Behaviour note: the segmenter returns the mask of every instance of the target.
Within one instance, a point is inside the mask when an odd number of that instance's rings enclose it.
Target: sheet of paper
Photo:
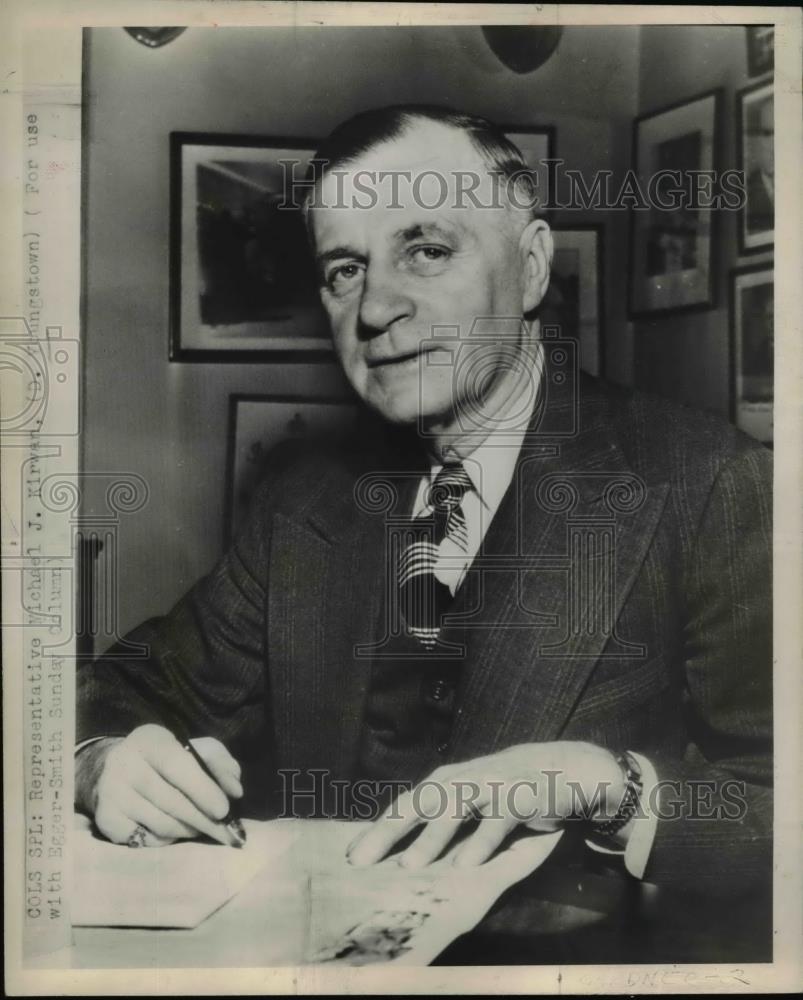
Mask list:
[[[358,966],[386,962],[402,965],[427,965],[456,938],[474,928],[504,891],[533,872],[548,858],[563,833],[527,835],[485,864],[468,870],[454,867],[452,849],[437,862],[416,872],[402,868],[394,857],[369,868],[356,869],[349,865],[340,851],[332,854],[339,859],[326,870],[311,871],[308,882],[310,926],[304,961]],[[346,824],[348,831],[326,831],[333,841],[355,836],[354,824]]]
[[[197,928],[178,943],[193,953],[195,943],[205,952],[211,941],[248,939],[252,948],[263,951],[265,964],[333,964],[357,966],[383,962],[425,966],[455,939],[476,925],[505,890],[535,870],[555,848],[561,833],[525,835],[484,865],[467,870],[454,867],[453,849],[427,868],[415,872],[401,867],[394,855],[369,868],[354,868],[347,861],[346,848],[366,824],[328,821],[277,820],[265,823],[246,821],[247,845],[241,850],[200,843],[183,843],[166,847],[134,850],[93,838],[87,821],[78,817],[73,923],[78,926],[133,928]],[[137,940],[137,947],[148,947],[146,939]]]
[[[238,849],[196,842],[181,842],[161,848],[132,849],[124,845],[111,844],[94,836],[86,817],[76,816],[74,848],[75,890],[72,899],[72,923],[76,926],[114,926],[168,928],[193,928],[247,886],[263,868],[282,857],[299,834],[299,827],[291,821],[264,823],[246,821],[247,842],[244,848]]]

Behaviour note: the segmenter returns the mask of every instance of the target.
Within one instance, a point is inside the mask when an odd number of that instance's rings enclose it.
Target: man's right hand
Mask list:
[[[215,777],[214,782],[167,729],[151,724],[137,728],[124,738],[106,738],[79,750],[76,760],[76,804],[94,817],[97,828],[111,841],[125,844],[139,825],[146,830],[145,846],[160,846],[181,839],[190,839],[203,835],[232,847],[232,834],[219,822],[229,811],[228,797],[240,798],[243,794],[238,763],[218,740],[209,737],[192,740],[193,746]]]

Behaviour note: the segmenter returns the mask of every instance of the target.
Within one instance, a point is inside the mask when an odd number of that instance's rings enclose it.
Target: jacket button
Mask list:
[[[442,701],[446,692],[446,682],[442,680],[435,680],[432,685],[430,695],[434,701]]]
[[[437,752],[441,754],[445,753],[449,750],[449,746],[450,746],[448,742],[443,742],[437,745]]]

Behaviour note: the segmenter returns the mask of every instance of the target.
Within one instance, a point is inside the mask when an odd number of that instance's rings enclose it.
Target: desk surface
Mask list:
[[[506,891],[473,931],[459,938],[440,955],[435,964],[454,965],[532,964],[537,965],[637,962],[765,961],[771,956],[771,946],[755,930],[773,925],[752,900],[746,906],[720,906],[714,917],[703,901],[620,876],[611,870],[590,871],[578,864],[575,846],[563,842],[541,869]],[[303,963],[309,925],[308,896],[287,894],[281,897],[281,926],[277,928],[275,872],[263,871],[242,891],[193,930],[81,927],[73,928],[72,967],[77,968],[230,968],[295,966]]]

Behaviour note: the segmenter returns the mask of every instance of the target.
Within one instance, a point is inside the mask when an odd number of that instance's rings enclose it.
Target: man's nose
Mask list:
[[[391,274],[373,271],[369,268],[364,281],[359,313],[360,324],[367,336],[387,330],[396,322],[412,317],[415,313],[415,306],[411,297],[405,293]]]

